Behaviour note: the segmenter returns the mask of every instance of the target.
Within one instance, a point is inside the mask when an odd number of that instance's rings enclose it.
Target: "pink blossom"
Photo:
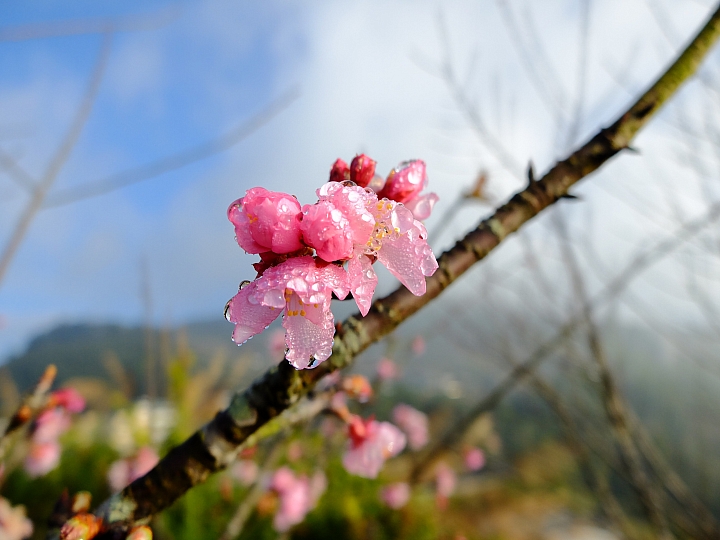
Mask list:
[[[360,154],[355,156],[350,165],[350,180],[359,186],[364,188],[369,185],[375,174],[376,162],[364,154]]]
[[[392,410],[393,421],[404,431],[408,438],[409,447],[413,450],[417,450],[426,445],[429,439],[428,432],[428,419],[426,415],[420,411],[406,404],[399,404]]]
[[[390,484],[381,489],[381,500],[389,507],[393,509],[399,509],[406,505],[410,497],[410,487],[408,483],[402,482]]]
[[[0,540],[21,540],[32,535],[33,531],[33,523],[27,518],[25,507],[21,505],[13,507],[7,499],[0,497]]]
[[[367,478],[376,478],[386,460],[400,453],[406,445],[406,437],[398,428],[387,422],[378,422],[371,418],[366,420],[356,416],[351,421],[348,427],[350,436],[349,447],[343,457],[343,465],[347,471],[353,474]]]
[[[288,350],[286,357],[295,368],[300,369],[314,366],[328,358],[332,351],[334,331],[334,319],[330,309],[331,292],[343,299],[347,294],[346,273],[339,266],[318,262],[309,256],[293,257],[279,265],[267,269],[262,276],[241,289],[238,294],[229,301],[226,310],[226,319],[236,324],[232,339],[239,345],[264,329],[283,312],[283,327],[287,330],[285,339]]]
[[[57,467],[60,461],[61,451],[61,445],[55,440],[44,442],[32,442],[24,462],[24,468],[28,475],[34,478],[36,477],[43,476]]]
[[[425,293],[426,289],[425,277],[433,274],[437,268],[437,262],[427,242],[427,232],[422,223],[414,219],[413,214],[401,204],[384,199],[367,205],[375,224],[369,239],[363,244],[356,244],[355,255],[348,263],[347,269],[350,281],[350,289],[362,314],[366,315],[370,308],[377,281],[377,277],[372,267],[372,262],[376,259],[381,263],[414,294],[419,296]]]
[[[379,362],[377,368],[377,375],[381,380],[385,381],[394,379],[398,379],[399,372],[397,364],[392,360],[384,356]]]
[[[83,411],[86,405],[85,400],[74,388],[68,387],[53,391],[49,398],[49,403],[54,406],[63,408],[69,412],[74,413],[79,413]]]
[[[62,408],[51,408],[44,411],[36,418],[31,435],[33,443],[40,443],[55,442],[70,426],[70,419],[67,413]]]
[[[447,504],[447,499],[451,496],[455,489],[457,481],[455,473],[451,467],[444,462],[440,462],[435,469],[436,489],[436,494],[438,505],[444,508]]]
[[[424,354],[426,350],[426,340],[420,335],[418,335],[413,338],[411,345],[412,352],[417,356],[420,356]]]
[[[110,467],[107,474],[108,483],[113,491],[119,491],[137,479],[148,473],[159,461],[159,457],[153,448],[145,446],[140,449],[136,455],[130,458],[122,459],[115,461]]]
[[[273,524],[277,532],[284,532],[303,521],[307,513],[313,509],[326,486],[326,480],[322,477],[313,476],[312,482],[304,475],[296,476],[288,467],[282,467],[274,473],[271,482],[271,487],[279,496],[279,507],[275,516]]]
[[[413,213],[415,219],[422,220],[426,219],[430,216],[432,209],[439,197],[434,193],[430,193],[422,195],[419,193],[426,187],[428,182],[425,163],[420,160],[410,160],[402,163],[391,171],[383,187],[378,194],[378,198],[385,198],[402,203]]]
[[[296,199],[290,195],[278,192],[272,192],[260,187],[256,187],[247,191],[244,197],[233,202],[228,209],[228,219],[235,225],[237,243],[248,253],[260,253],[270,251],[279,254],[284,254],[299,250],[302,246],[300,239],[300,233],[296,217],[300,212],[300,205]]]
[[[259,472],[259,466],[252,460],[240,459],[235,462],[230,470],[230,475],[244,486],[249,486],[256,482]]]
[[[481,449],[474,447],[466,448],[464,452],[464,463],[466,468],[471,471],[477,471],[483,468],[485,464],[485,456]]]
[[[334,163],[332,167],[330,172],[329,181],[334,182],[342,182],[350,179],[350,169],[347,164],[342,159],[338,158]]]

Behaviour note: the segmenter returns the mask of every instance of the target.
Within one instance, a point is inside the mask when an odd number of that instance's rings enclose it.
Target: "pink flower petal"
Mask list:
[[[319,324],[315,324],[308,318],[299,314],[293,315],[286,314],[283,320],[283,327],[287,330],[286,337],[286,343],[289,349],[286,358],[296,369],[302,369],[313,367],[327,359],[332,354],[333,339],[335,330],[333,315],[328,306],[326,310],[320,312],[324,317]]]
[[[403,203],[407,209],[409,209],[417,220],[422,221],[430,217],[434,206],[440,198],[433,192],[419,195]]]
[[[372,263],[368,257],[364,255],[360,255],[349,260],[347,270],[348,274],[348,278],[353,296],[362,316],[366,316],[372,304],[372,299],[378,282],[378,278],[372,267]]]
[[[257,291],[257,280],[241,289],[227,304],[225,314],[227,320],[235,324],[235,328],[233,332],[233,339],[237,344],[241,344],[262,331],[281,314],[282,309],[272,307],[261,304],[255,296]]]

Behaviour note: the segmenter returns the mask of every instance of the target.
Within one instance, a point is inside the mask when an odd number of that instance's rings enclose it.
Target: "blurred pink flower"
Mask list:
[[[236,324],[232,339],[239,344],[264,330],[275,318],[284,312],[283,325],[286,330],[285,340],[288,350],[286,357],[295,368],[300,369],[314,366],[328,358],[332,351],[334,331],[334,320],[330,307],[332,292],[342,299],[347,295],[346,275],[342,268],[335,265],[317,262],[310,256],[290,258],[281,264],[267,269],[262,276],[241,289],[228,303],[226,310],[226,319]]]
[[[141,448],[135,456],[115,461],[110,467],[107,474],[107,479],[111,489],[115,492],[119,491],[137,479],[148,473],[159,461],[159,457],[155,450],[146,446]]]
[[[69,412],[74,413],[81,413],[85,408],[85,399],[74,388],[69,387],[65,388],[59,389],[50,394],[49,401],[49,405],[63,408]]]
[[[364,420],[357,416],[353,416],[348,427],[350,439],[348,449],[343,457],[343,465],[347,471],[353,474],[367,478],[376,478],[386,460],[399,454],[404,448],[406,444],[406,437],[398,428],[387,422],[378,422],[371,418]]]
[[[464,463],[466,468],[471,471],[477,471],[483,468],[485,464],[485,456],[482,450],[475,447],[465,448],[464,455]]]
[[[439,462],[435,470],[436,482],[436,499],[439,507],[442,508],[446,507],[448,499],[451,496],[455,489],[457,480],[455,473],[451,467],[444,462]]]
[[[429,439],[428,430],[428,419],[426,415],[420,411],[406,404],[399,404],[393,410],[392,415],[394,423],[404,431],[408,438],[409,447],[413,450],[418,450],[426,445]]]
[[[399,509],[406,505],[410,497],[410,487],[408,483],[402,482],[390,484],[381,489],[381,500],[389,507],[393,509]]]
[[[0,540],[21,540],[32,535],[33,531],[33,523],[27,518],[25,507],[21,505],[13,507],[7,499],[0,497]]]
[[[297,476],[288,467],[282,467],[273,474],[270,487],[279,495],[279,507],[275,515],[273,526],[279,532],[284,532],[303,521],[307,513],[313,509],[326,486],[326,480],[316,474],[311,481],[304,475]]]
[[[61,451],[61,447],[57,440],[42,442],[32,442],[24,462],[24,468],[28,475],[34,478],[44,475],[56,468],[60,461]]]
[[[412,352],[417,356],[420,356],[424,354],[426,350],[426,342],[422,335],[416,335],[413,339],[411,345]]]
[[[246,487],[252,485],[257,480],[259,472],[259,466],[252,460],[239,459],[234,463],[230,470],[230,475],[244,486]]]
[[[384,357],[379,361],[377,368],[377,375],[381,380],[386,381],[398,378],[399,372],[397,364],[392,360],[388,358]]]
[[[391,171],[383,187],[378,194],[378,198],[385,198],[402,203],[411,211],[417,220],[426,220],[430,215],[434,205],[438,200],[438,196],[434,193],[421,194],[420,192],[427,187],[428,182],[425,163],[421,160],[410,160],[402,163]]]
[[[272,192],[260,187],[255,187],[247,191],[244,197],[233,202],[228,209],[228,218],[235,227],[237,243],[247,252],[256,254],[270,251],[277,254],[284,254],[299,250],[302,246],[300,239],[300,233],[296,217],[300,212],[300,205],[296,199],[290,195],[278,192]]]
[[[355,156],[350,165],[350,180],[359,186],[364,188],[368,186],[375,175],[376,162],[364,154],[360,154]]]
[[[70,427],[70,418],[63,408],[49,408],[40,413],[36,419],[31,432],[31,438],[34,443],[39,443],[56,442],[59,437]]]

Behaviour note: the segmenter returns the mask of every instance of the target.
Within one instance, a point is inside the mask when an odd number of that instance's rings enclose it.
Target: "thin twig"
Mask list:
[[[35,216],[40,209],[47,194],[70,155],[78,140],[95,102],[104,73],[111,47],[112,39],[112,34],[105,34],[98,58],[83,99],[70,127],[61,144],[51,161],[40,183],[34,188],[31,198],[16,225],[4,250],[0,255],[0,285]]]
[[[300,95],[299,88],[292,88],[273,101],[264,109],[227,133],[180,152],[166,156],[148,164],[122,171],[101,179],[92,181],[58,191],[49,195],[43,207],[46,208],[62,206],[93,197],[100,196],[125,187],[154,178],[171,171],[179,169],[222,152],[246,139],[290,106]]]
[[[23,401],[11,418],[0,439],[0,464],[2,461],[11,443],[12,435],[32,420],[39,410],[43,408],[47,400],[47,394],[51,387],[55,379],[57,372],[55,365],[50,364],[46,368],[33,391]]]

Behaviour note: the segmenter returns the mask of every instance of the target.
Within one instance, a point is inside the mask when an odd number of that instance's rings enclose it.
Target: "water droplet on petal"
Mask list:
[[[241,290],[245,287],[251,283],[252,282],[248,280],[244,280],[240,283],[239,288],[239,290]]]
[[[224,315],[225,319],[229,322],[231,322],[230,317],[230,305],[232,300],[229,300],[226,304],[224,310]]]
[[[349,187],[356,186],[358,185],[354,182],[350,180],[346,180],[340,183],[345,187]]]

